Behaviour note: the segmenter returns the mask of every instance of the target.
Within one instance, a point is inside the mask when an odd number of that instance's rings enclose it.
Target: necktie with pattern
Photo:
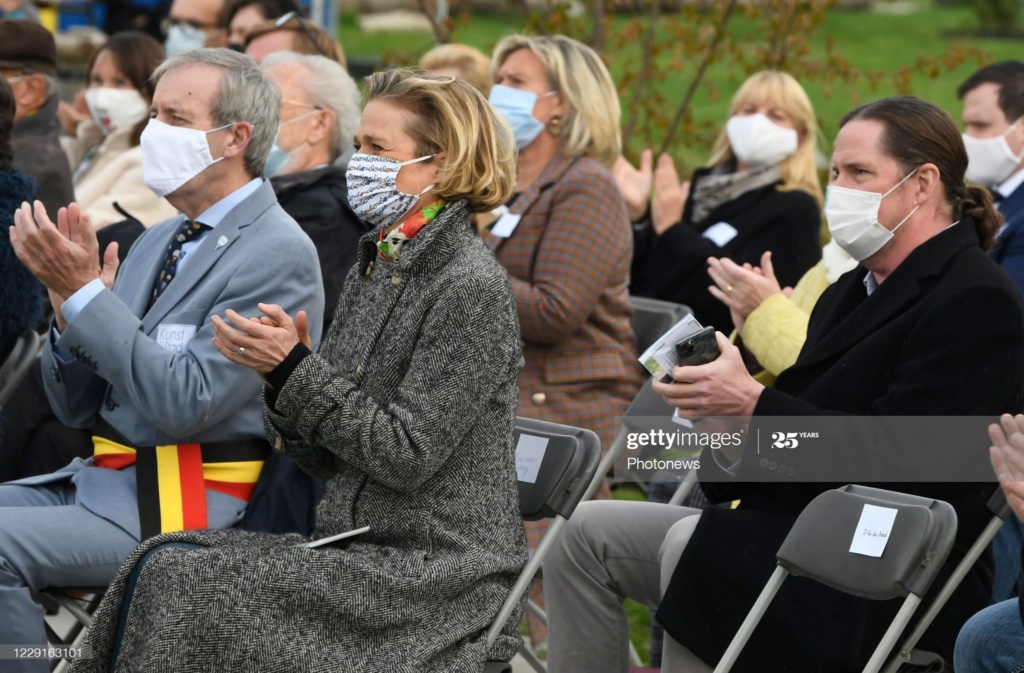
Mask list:
[[[185,220],[180,227],[177,233],[168,246],[167,253],[164,264],[158,276],[149,305],[152,306],[167,287],[175,276],[183,245],[198,238],[201,234],[210,229],[209,225]]]

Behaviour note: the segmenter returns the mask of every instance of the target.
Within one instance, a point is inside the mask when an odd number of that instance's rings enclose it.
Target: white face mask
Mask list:
[[[735,115],[730,117],[726,125],[726,133],[731,147],[738,160],[752,167],[758,166],[775,165],[792,155],[798,149],[798,135],[795,129],[788,129],[780,126],[761,113],[747,115]]]
[[[350,159],[346,172],[349,204],[357,215],[364,220],[374,225],[387,227],[397,222],[415,206],[421,196],[436,185],[430,184],[418,194],[406,194],[398,190],[396,183],[400,167],[430,159],[434,155],[429,155],[403,162],[387,157],[357,153]]]
[[[145,184],[158,196],[163,197],[172,193],[210,166],[222,160],[224,156],[213,160],[206,134],[225,129],[238,122],[233,122],[207,131],[171,126],[152,117],[141,136],[141,142],[143,161],[143,176]]]
[[[112,131],[129,128],[141,121],[146,117],[149,111],[149,106],[139,92],[133,89],[126,89],[104,88],[87,88],[85,95],[87,105],[94,121],[105,135],[109,135]]]
[[[877,220],[882,199],[893,192],[918,171],[917,167],[885,194],[828,185],[826,194],[825,213],[830,233],[834,241],[853,258],[860,262],[872,256],[894,237],[894,233],[920,208],[919,204],[898,224],[890,231]]]
[[[965,177],[973,182],[989,187],[1003,182],[1015,171],[1024,156],[1024,151],[1015,155],[1012,151],[1005,137],[1015,130],[1022,121],[1018,120],[1011,125],[1003,134],[997,137],[985,138],[976,138],[963,133],[962,137],[969,160]]]
[[[186,23],[176,23],[169,28],[164,44],[166,57],[170,58],[179,54],[204,47],[207,39],[206,33],[201,29]]]

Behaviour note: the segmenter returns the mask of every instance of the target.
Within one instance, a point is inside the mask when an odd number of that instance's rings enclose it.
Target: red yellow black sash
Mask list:
[[[213,490],[248,502],[251,498],[269,447],[266,441],[257,439],[223,442],[134,447],[102,420],[93,431],[94,459],[96,467],[120,469],[136,464],[138,502],[142,540],[160,533],[208,528],[206,489]]]

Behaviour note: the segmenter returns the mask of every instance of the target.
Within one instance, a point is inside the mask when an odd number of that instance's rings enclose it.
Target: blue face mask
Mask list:
[[[500,85],[494,85],[490,91],[489,102],[496,112],[509,123],[512,129],[517,148],[521,150],[530,145],[544,128],[544,124],[533,117],[533,111],[539,97],[534,93]],[[540,97],[548,97],[554,95],[558,91],[551,91]]]
[[[289,153],[282,150],[275,141],[268,154],[265,164],[264,173],[267,178],[272,177],[278,173],[288,162],[291,158]]]
[[[288,163],[297,151],[307,143],[304,141],[290,152],[282,150],[278,143],[281,127],[308,117],[319,112],[321,110],[315,109],[280,124],[275,140],[269,152],[265,162],[264,175],[269,178],[278,174]]]

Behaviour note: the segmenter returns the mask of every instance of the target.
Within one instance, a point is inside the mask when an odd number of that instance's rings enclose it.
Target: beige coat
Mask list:
[[[178,211],[164,199],[156,196],[144,183],[142,168],[142,151],[140,146],[130,147],[131,129],[115,131],[97,147],[92,157],[84,159],[74,174],[74,185],[76,200],[91,217],[95,227],[101,228],[126,218],[113,207],[115,202],[124,210],[140,221],[146,228],[177,215]],[[78,146],[89,146],[89,131],[79,134]],[[78,153],[78,148],[71,148],[69,154]],[[87,151],[80,154],[87,156]]]

